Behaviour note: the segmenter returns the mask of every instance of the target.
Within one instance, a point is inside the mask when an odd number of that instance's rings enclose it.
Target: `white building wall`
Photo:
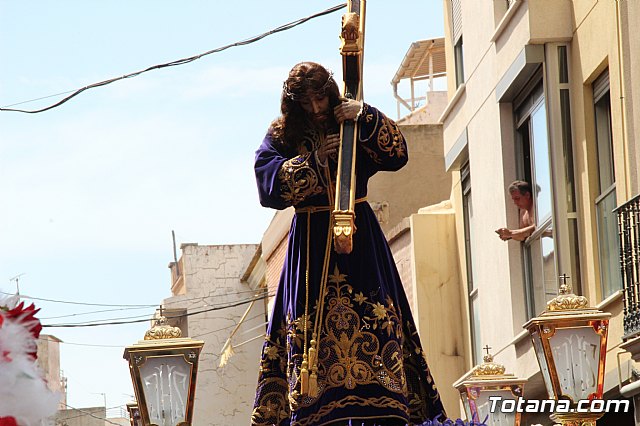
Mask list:
[[[246,282],[240,282],[259,245],[226,245],[202,246],[195,244],[182,244],[182,272],[185,282],[186,293],[165,300],[165,308],[173,310],[185,309],[188,315],[186,325],[188,336],[205,342],[200,358],[195,400],[193,424],[199,426],[221,426],[249,424],[257,382],[260,353],[263,341],[265,315],[263,300],[256,301],[232,339],[234,354],[223,368],[219,366],[221,352],[226,341],[248,308],[249,302],[233,307],[228,306],[252,299],[259,290],[251,288]]]

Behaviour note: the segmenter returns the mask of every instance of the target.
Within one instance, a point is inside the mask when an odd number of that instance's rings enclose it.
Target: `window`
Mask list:
[[[595,201],[596,213],[600,272],[602,297],[605,298],[623,287],[618,263],[619,246],[616,214],[612,210],[616,208],[616,188],[615,181],[611,123],[611,107],[608,70],[594,82],[593,87],[597,160],[598,188],[598,195]]]
[[[462,30],[462,13],[461,0],[450,0],[451,12],[451,18],[452,38],[454,46],[454,67],[456,82],[456,87],[459,87],[464,81],[463,53]]]
[[[462,194],[464,229],[466,264],[466,270],[469,308],[470,328],[472,355],[475,365],[482,364],[482,352],[481,347],[482,345],[479,312],[479,303],[477,283],[474,277],[474,271],[472,258],[474,237],[473,239],[473,207],[471,197],[471,188],[469,164],[467,163],[461,167]]]
[[[541,70],[532,81],[531,90],[525,90],[516,103],[516,149],[518,178],[531,183],[534,214],[536,229],[523,244],[523,256],[525,276],[525,293],[527,297],[527,313],[530,318],[544,311],[547,302],[557,295],[556,252],[554,238],[554,229],[552,205],[552,180],[545,100],[541,78]]]
[[[461,36],[458,41],[454,47],[455,65],[455,69],[456,87],[459,87],[464,81],[463,51],[463,40]]]
[[[550,116],[559,117],[559,131],[556,135],[557,140],[562,142],[562,148],[558,148],[556,152],[558,160],[558,182],[556,187],[557,217],[556,236],[558,253],[564,254],[558,261],[559,274],[563,274],[568,271],[574,294],[582,294],[578,231],[578,218],[576,201],[573,143],[571,127],[571,111],[569,74],[569,54],[567,45],[559,44],[556,49],[558,66],[557,79],[558,97],[556,107],[560,113],[550,112]],[[564,181],[561,180],[564,174]]]

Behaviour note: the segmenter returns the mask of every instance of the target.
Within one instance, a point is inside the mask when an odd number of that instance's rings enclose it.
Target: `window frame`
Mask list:
[[[613,144],[612,113],[611,108],[611,96],[609,80],[609,73],[608,69],[601,73],[599,77],[595,79],[592,85],[593,98],[594,136],[594,141],[596,156],[595,162],[597,189],[593,204],[595,211],[595,219],[597,243],[597,247],[601,300],[605,299],[623,288],[623,284],[618,261],[619,246],[617,218],[611,207],[616,208],[616,192],[615,159]],[[601,225],[601,214],[603,219],[610,219],[608,228]],[[604,112],[600,104],[606,100],[606,107]],[[603,149],[607,150],[606,160],[603,156]],[[605,123],[605,128],[599,128],[599,123]],[[606,174],[609,179],[605,182],[602,176]],[[601,118],[600,114],[607,114]],[[604,148],[602,144],[608,145]],[[605,140],[601,140],[604,135]]]
[[[521,91],[514,101],[513,106],[514,119],[516,168],[517,178],[529,182],[532,187],[532,196],[534,200],[534,216],[536,220],[536,229],[521,245],[521,250],[526,313],[527,321],[542,312],[547,301],[557,294],[556,278],[558,274],[558,247],[555,222],[554,169],[548,115],[547,97],[542,67],[540,67]],[[535,157],[535,138],[533,122],[533,117],[542,107],[545,119],[545,147],[548,165],[548,173],[550,212],[544,217],[539,217],[538,197],[537,193],[536,162],[542,160]],[[540,259],[544,260],[542,253],[543,247],[543,238],[551,237],[553,242],[553,249],[550,253],[553,257],[553,286],[545,283],[545,276],[544,262],[537,266],[532,256],[534,248],[539,243],[540,251]],[[541,288],[543,292],[543,302],[538,294],[536,286],[537,278],[542,278]],[[538,266],[542,266],[540,276],[536,278],[536,271]],[[524,131],[528,132],[525,141]]]
[[[470,214],[473,210],[470,167],[468,160],[460,169],[460,175],[462,199],[464,235],[466,272],[469,322],[469,334],[472,358],[475,365],[482,363],[482,338],[479,314],[479,290],[473,276],[473,241],[472,236]]]

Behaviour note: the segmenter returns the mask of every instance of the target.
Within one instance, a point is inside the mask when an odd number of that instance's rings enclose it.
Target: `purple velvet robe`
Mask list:
[[[256,153],[255,172],[261,204],[278,210],[294,205],[297,211],[290,229],[287,253],[262,353],[259,378],[252,419],[252,425],[308,425],[347,424],[350,419],[355,424],[419,424],[444,413],[442,403],[426,362],[402,284],[388,245],[374,213],[366,201],[357,202],[355,209],[357,229],[353,237],[353,252],[337,255],[331,246],[328,252],[328,278],[324,294],[324,309],[321,319],[318,359],[318,396],[300,395],[300,372],[304,348],[304,306],[308,306],[310,328],[315,323],[329,228],[331,206],[327,192],[327,185],[335,186],[336,162],[329,160],[326,167],[319,165],[312,151],[320,145],[320,135],[310,128],[305,135],[300,155],[288,159],[273,141],[269,131]],[[366,104],[358,120],[359,130],[356,164],[356,200],[366,197],[368,179],[379,171],[396,171],[408,161],[406,143],[396,124],[375,108]],[[319,211],[310,211],[309,206],[320,207]],[[313,331],[308,328],[307,344]],[[307,300],[307,273],[309,293]]]

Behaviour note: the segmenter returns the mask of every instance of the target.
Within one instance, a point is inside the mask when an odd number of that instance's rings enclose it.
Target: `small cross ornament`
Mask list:
[[[561,279],[560,290],[560,294],[567,294],[571,292],[571,287],[567,282],[567,281],[570,277],[564,273],[558,277]]]

